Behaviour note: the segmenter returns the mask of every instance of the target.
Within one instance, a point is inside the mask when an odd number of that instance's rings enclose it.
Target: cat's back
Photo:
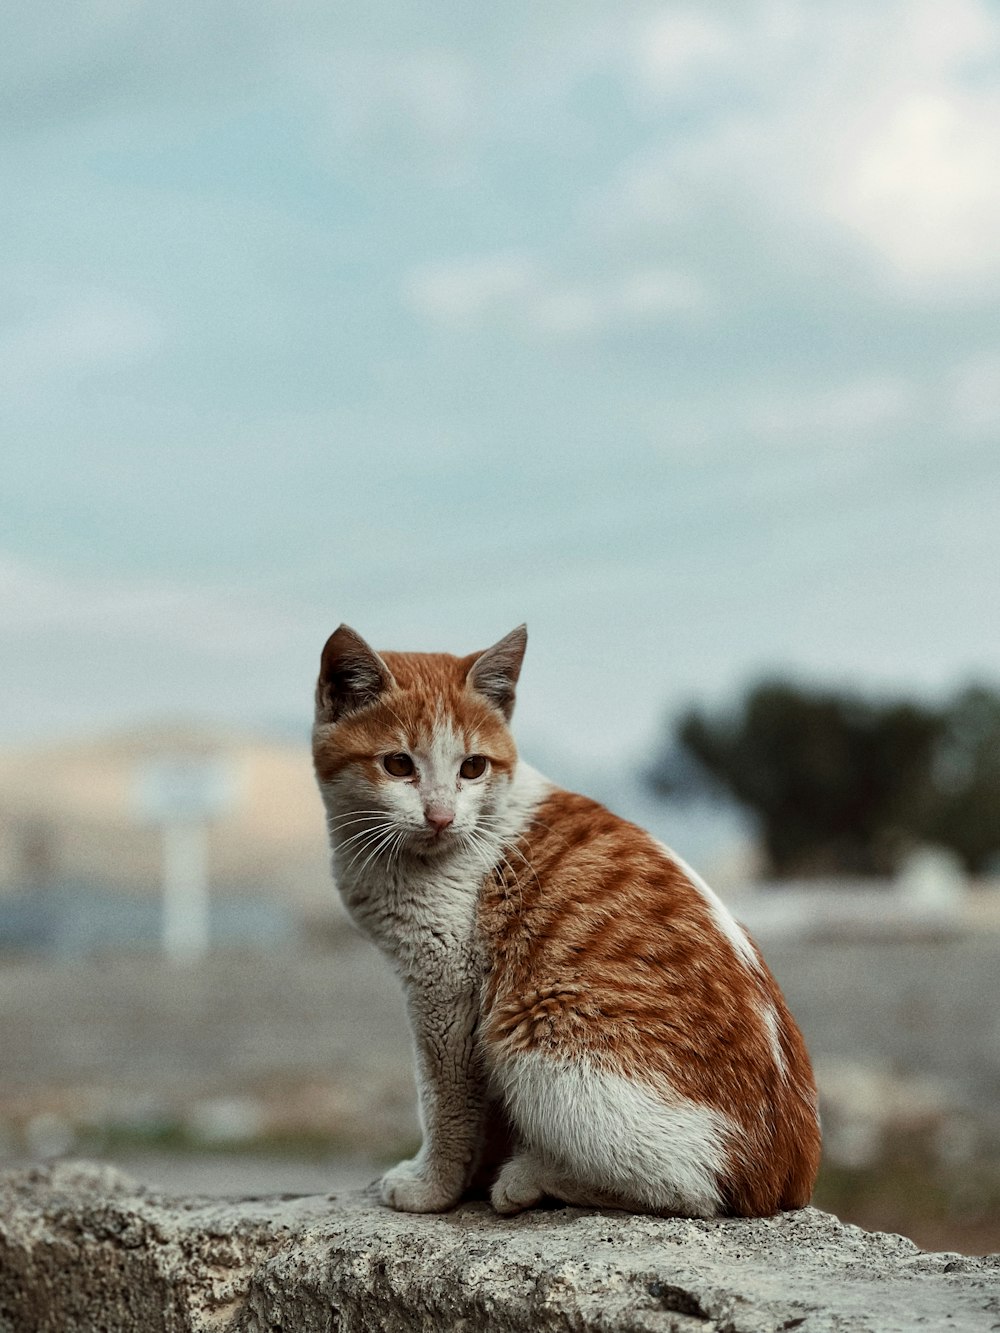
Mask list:
[[[555,788],[542,799],[483,896],[479,915],[488,963],[483,1038],[496,1061],[530,1051],[557,1061],[582,1059],[721,1113],[754,1141],[746,1157],[760,1167],[734,1173],[729,1206],[739,1212],[765,1212],[807,1201],[819,1146],[812,1073],[803,1041],[777,986],[751,940],[709,888],[680,859],[645,831],[585,797]],[[781,1112],[766,1118],[779,1132],[762,1127],[761,1107]]]

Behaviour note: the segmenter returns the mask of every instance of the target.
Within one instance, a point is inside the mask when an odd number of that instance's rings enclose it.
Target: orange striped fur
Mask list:
[[[556,790],[541,805],[513,854],[485,885],[479,910],[489,961],[484,997],[483,1043],[518,1050],[587,1053],[606,1066],[657,1088],[672,1088],[693,1101],[720,1109],[742,1129],[746,1138],[732,1148],[724,1193],[727,1211],[752,1216],[805,1205],[810,1196],[820,1153],[815,1091],[808,1055],[778,987],[758,954],[756,968],[743,963],[685,874],[648,834],[584,797]],[[784,1070],[779,1068],[760,1014],[765,1005],[774,1011]]]
[[[497,1210],[510,1213],[550,1195],[571,1202],[671,1213],[762,1215],[808,1202],[821,1149],[814,1082],[804,1043],[775,982],[752,942],[698,877],[647,833],[585,797],[560,790],[519,761],[508,724],[525,641],[523,628],[485,652],[468,655],[377,653],[343,626],[326,645],[318,686],[314,765],[328,811],[337,883],[356,922],[393,958],[406,988],[415,1041],[425,1140],[420,1156],[386,1174],[381,1187],[386,1203],[415,1211],[436,1211],[456,1203],[482,1159],[490,1099],[500,1100],[515,1148],[492,1187]]]

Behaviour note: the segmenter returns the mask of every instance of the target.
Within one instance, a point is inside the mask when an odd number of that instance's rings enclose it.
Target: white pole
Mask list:
[[[163,823],[162,902],[162,941],[164,952],[173,963],[183,964],[195,961],[207,952],[209,941],[209,915],[207,837],[207,825],[204,821],[183,820]]]

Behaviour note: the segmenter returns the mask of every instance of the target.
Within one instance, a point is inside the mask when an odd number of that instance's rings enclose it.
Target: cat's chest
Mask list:
[[[434,865],[373,874],[341,883],[341,893],[352,919],[368,937],[393,959],[406,976],[444,971],[467,973],[480,970],[477,925],[477,904],[482,876],[461,865],[449,866]]]

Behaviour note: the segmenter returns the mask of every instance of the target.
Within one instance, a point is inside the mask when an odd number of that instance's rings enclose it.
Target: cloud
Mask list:
[[[916,417],[918,398],[914,386],[901,378],[875,377],[833,385],[806,393],[787,390],[776,396],[749,402],[739,415],[752,433],[775,442],[787,441],[798,446],[834,439],[844,445],[856,443],[868,444],[873,437],[897,431],[911,424]]]
[[[233,596],[232,591],[139,578],[106,578],[49,571],[34,563],[0,554],[0,621],[4,643],[38,635],[59,637],[67,645],[78,643],[81,635],[107,643],[108,649],[121,638],[138,639],[163,651],[234,655],[276,646],[287,627],[275,621],[273,608],[255,608],[250,592]]]
[[[536,644],[551,633],[550,686],[534,706],[568,736],[579,730],[580,701],[565,701],[565,663],[603,645],[632,672],[604,724],[609,752],[638,708],[651,716],[669,689],[701,687],[708,662],[718,684],[778,653],[865,671],[879,636],[885,660],[940,673],[995,651],[981,614],[997,552],[991,439],[1000,421],[1000,357],[997,350],[997,13],[980,0],[765,0],[515,7],[409,6],[389,0],[347,9],[316,0],[62,0],[17,8],[0,49],[0,93],[14,125],[0,145],[8,188],[2,218],[0,286],[0,361],[16,392],[5,395],[2,529],[27,563],[0,565],[0,722],[183,703],[305,710],[317,646],[340,617],[382,627],[385,643],[484,644],[531,611]],[[584,705],[597,718],[608,694],[598,671]],[[830,600],[850,611],[831,629]]]
[[[478,325],[509,311],[538,288],[539,276],[535,261],[526,254],[511,252],[420,265],[405,278],[403,293],[404,301],[416,312],[435,322],[458,327]]]
[[[916,285],[932,280],[940,289],[945,283],[1000,272],[1000,98],[977,98],[924,94],[901,99],[873,129],[870,140],[831,193],[830,211],[891,263],[903,281]]]
[[[704,312],[710,303],[704,285],[689,273],[665,267],[648,267],[639,269],[625,276],[620,285],[612,291],[611,304],[616,305],[623,318],[654,322],[662,317],[669,317],[679,314]]]
[[[5,681],[0,701],[0,736],[6,743],[82,729],[123,726],[135,719],[208,716],[250,726],[269,721],[300,718],[304,729],[309,710],[310,678],[325,631],[323,621],[300,613],[275,598],[269,604],[255,588],[137,577],[104,577],[51,568],[0,552],[0,676]]]
[[[54,379],[76,380],[91,374],[132,366],[151,357],[163,341],[163,325],[151,310],[115,292],[97,288],[43,291],[34,292],[30,312],[0,328],[0,382],[8,392],[20,392]]]
[[[676,98],[680,94],[689,95],[699,82],[722,68],[732,67],[738,57],[737,35],[732,24],[697,7],[661,9],[643,17],[634,24],[628,34],[626,51],[641,89],[655,102]]]
[[[390,51],[369,41],[348,40],[342,44],[335,42],[305,49],[293,45],[284,63],[300,87],[307,87],[325,108],[325,128],[335,145],[380,144],[384,150],[386,138],[395,136],[424,155],[457,149],[475,135],[479,110],[475,64],[457,50],[444,46],[427,45]]]
[[[632,78],[648,93],[651,61],[665,90],[686,89],[688,68],[710,65],[729,90],[679,130],[670,125],[625,162],[596,216],[603,225],[619,232],[665,228],[676,237],[721,210],[739,207],[756,242],[772,243],[771,263],[780,265],[787,236],[799,233],[833,258],[833,244],[847,242],[897,292],[938,299],[983,299],[979,279],[1000,273],[1000,98],[994,91],[1000,68],[1000,15],[982,0],[900,0],[876,7],[849,4],[808,8],[780,0],[689,22],[670,18],[648,50],[663,53],[636,60]],[[859,266],[854,280],[871,282]]]
[[[404,279],[403,300],[410,308],[431,322],[456,329],[507,326],[536,334],[571,338],[616,331],[630,327],[703,316],[712,304],[702,284],[693,275],[666,267],[643,267],[605,278],[566,277],[548,270],[536,259],[523,253],[504,253],[419,266]]]
[[[5,16],[4,40],[0,49],[0,108],[6,135],[28,132],[120,109],[176,97],[178,89],[208,97],[243,80],[274,37],[274,23],[263,0],[211,0],[203,5],[180,0],[175,5],[146,0],[57,0],[43,10],[32,6],[12,7]]]
[[[1000,348],[985,350],[955,367],[950,376],[951,402],[954,423],[963,434],[974,436],[995,436],[1000,429]]]

